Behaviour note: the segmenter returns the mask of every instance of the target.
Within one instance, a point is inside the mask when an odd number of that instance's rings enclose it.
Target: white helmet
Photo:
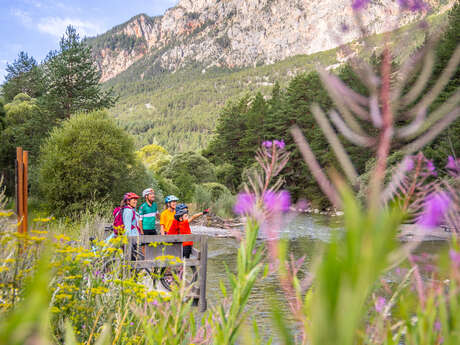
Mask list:
[[[152,188],[149,188],[145,189],[142,193],[143,197],[145,197],[150,194],[155,192],[154,191]]]

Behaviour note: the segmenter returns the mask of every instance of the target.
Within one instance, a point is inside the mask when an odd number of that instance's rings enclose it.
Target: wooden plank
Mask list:
[[[129,265],[133,267],[134,268],[143,268],[164,267],[171,267],[180,266],[184,265],[184,262],[180,263],[174,263],[174,264],[169,261],[149,260],[144,260],[140,261],[129,261]],[[187,259],[189,260],[185,260],[185,266],[200,266],[200,261],[197,259]]]
[[[16,198],[18,214],[17,212],[18,222],[18,232],[21,233],[23,232],[23,223],[22,225],[23,217],[23,181],[24,183],[23,175],[23,152],[22,147],[17,147],[17,157],[16,157],[18,169],[17,180],[17,200]]]
[[[28,151],[23,151],[23,224],[22,222],[23,233],[27,233],[28,229]]]
[[[138,240],[142,243],[161,242],[178,242],[195,241],[199,241],[201,236],[202,235],[140,235]]]
[[[200,293],[199,304],[199,310],[202,312],[206,311],[207,308],[206,291],[207,265],[207,236],[201,236],[200,251],[201,254],[200,259],[201,263],[200,270],[200,288],[199,295]]]

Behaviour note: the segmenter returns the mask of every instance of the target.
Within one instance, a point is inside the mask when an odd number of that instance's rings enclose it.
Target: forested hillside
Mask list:
[[[218,166],[217,170],[221,172],[219,180],[233,190],[237,190],[249,170],[255,167],[254,154],[264,140],[283,140],[292,156],[282,173],[286,186],[294,198],[303,198],[308,196],[315,206],[324,207],[328,203],[309,171],[289,131],[290,127],[295,124],[301,128],[321,166],[328,168],[339,165],[323,133],[319,128],[311,112],[311,106],[315,103],[327,112],[333,104],[316,71],[296,75],[284,90],[277,84],[272,89],[270,97],[266,100],[260,92],[250,94],[230,103],[221,111],[216,131],[216,135],[202,154]],[[456,47],[460,31],[460,6],[456,5],[449,15],[449,26],[435,50],[436,54],[433,74],[426,86],[424,94],[428,93],[433,86],[437,78],[445,68]],[[442,167],[448,156],[460,154],[460,120],[457,120],[432,143],[425,148],[424,154],[433,161],[435,165]],[[359,175],[366,172],[373,164],[372,157],[374,152],[357,147],[344,140],[342,141]],[[460,82],[460,71],[458,67],[454,76],[431,107],[430,111],[436,109],[454,93],[458,93]],[[367,94],[365,89],[349,66],[342,66],[336,74],[348,85],[360,94]],[[379,59],[375,58],[372,62],[378,75]],[[392,147],[392,153],[398,157],[398,147]],[[395,64],[395,70],[399,67]]]
[[[113,88],[120,98],[116,105],[110,111],[120,124],[136,137],[137,146],[141,147],[153,143],[163,146],[171,153],[200,150],[206,146],[216,125],[219,109],[229,101],[238,99],[245,95],[260,92],[265,96],[269,96],[275,83],[285,88],[291,79],[300,73],[314,71],[318,65],[333,68],[346,64],[347,57],[338,48],[309,55],[298,55],[270,65],[263,65],[235,70],[215,67],[205,69],[203,65],[196,64],[173,73],[152,69],[153,58],[146,56],[135,63],[124,72],[104,83],[106,88]],[[398,57],[405,57],[423,42],[424,34],[420,30],[410,41],[410,45],[395,51]],[[444,14],[428,17],[432,30],[439,28],[445,18]],[[393,32],[393,39],[396,43],[413,25],[409,25]],[[364,54],[361,43],[357,41],[349,45],[352,51]],[[375,35],[367,40],[373,45],[378,46],[384,35]]]

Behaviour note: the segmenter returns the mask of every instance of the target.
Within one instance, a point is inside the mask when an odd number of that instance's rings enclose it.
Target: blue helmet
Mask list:
[[[170,203],[168,202],[176,201],[176,202],[180,200],[175,196],[173,195],[169,195],[165,197],[165,204]]]
[[[183,216],[183,215],[188,213],[188,208],[186,204],[181,203],[176,206],[175,214],[174,216],[176,220],[180,220],[178,219]]]

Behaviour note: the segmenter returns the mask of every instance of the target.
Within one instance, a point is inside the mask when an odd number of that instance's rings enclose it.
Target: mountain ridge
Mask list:
[[[310,54],[334,48],[340,45],[357,39],[361,34],[352,19],[354,15],[350,0],[323,0],[315,2],[307,0],[252,0],[248,1],[232,0],[180,0],[177,5],[167,10],[163,15],[152,17],[145,14],[140,14],[96,37],[87,39],[88,44],[92,47],[97,64],[102,73],[101,81],[105,82],[124,71],[133,64],[143,58],[149,58],[149,68],[156,72],[173,71],[195,64],[202,65],[205,69],[213,67],[238,68],[273,63],[295,55]],[[363,23],[369,34],[379,33],[390,30],[418,19],[427,13],[400,12],[398,2],[390,0],[379,0],[370,2],[368,9],[363,10]],[[433,10],[442,2],[433,0]]]

